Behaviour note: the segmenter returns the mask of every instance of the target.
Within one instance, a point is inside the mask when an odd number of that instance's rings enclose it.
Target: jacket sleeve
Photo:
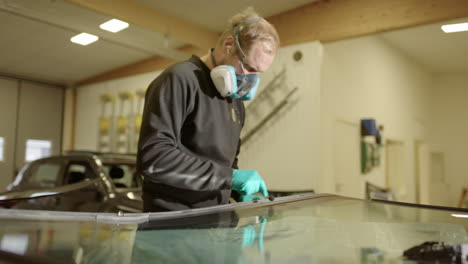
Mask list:
[[[238,164],[238,155],[240,152],[240,147],[241,143],[239,138],[239,142],[237,148],[236,156],[232,165],[232,168],[235,169],[239,169]]]
[[[193,95],[190,89],[190,82],[180,76],[170,72],[163,73],[151,84],[145,96],[145,103],[138,147],[137,160],[138,171],[148,180],[154,183],[159,183],[181,189],[196,191],[216,191],[222,189],[231,189],[233,168],[226,167],[209,160],[204,160],[182,151],[178,147],[185,118],[193,108]]]

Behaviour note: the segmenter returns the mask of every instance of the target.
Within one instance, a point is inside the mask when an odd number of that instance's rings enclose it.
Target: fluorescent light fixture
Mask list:
[[[468,23],[461,23],[457,24],[453,24],[445,25],[441,26],[441,29],[446,33],[450,33],[464,31],[468,31]]]
[[[112,19],[100,25],[100,28],[114,33],[122,30],[128,27],[129,25],[129,24],[123,21],[116,19]]]
[[[72,43],[73,42],[82,45],[87,45],[96,41],[99,39],[97,36],[86,33],[82,33],[75,36],[70,39]]]
[[[452,214],[453,217],[462,218],[468,218],[468,214]]]

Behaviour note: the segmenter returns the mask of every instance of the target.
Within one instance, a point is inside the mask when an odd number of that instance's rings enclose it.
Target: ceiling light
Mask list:
[[[468,214],[452,214],[453,217],[462,218],[468,218]]]
[[[457,24],[453,24],[445,25],[441,26],[441,29],[446,33],[450,33],[464,31],[468,31],[468,23],[461,23]]]
[[[100,28],[114,33],[122,30],[128,27],[129,25],[129,24],[123,21],[121,21],[117,19],[112,19],[100,25]]]
[[[86,33],[82,33],[75,36],[70,39],[72,43],[73,42],[82,45],[87,45],[96,41],[99,39],[97,36]]]

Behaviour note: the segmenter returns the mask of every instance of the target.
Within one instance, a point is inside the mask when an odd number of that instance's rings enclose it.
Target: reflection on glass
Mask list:
[[[40,140],[28,139],[26,142],[26,148],[25,161],[29,162],[40,158],[47,157],[51,155],[52,142],[49,140]]]
[[[0,249],[9,252],[21,255],[23,255],[26,251],[28,244],[28,236],[25,234],[5,234],[1,240],[0,245]]]
[[[1,226],[9,225],[10,228],[0,228],[1,246],[1,250],[6,251],[27,257],[44,256],[49,259],[56,260],[62,263],[131,263],[131,255],[135,232],[137,225],[112,225],[103,223],[68,221],[16,221],[15,225],[10,221],[0,221]]]

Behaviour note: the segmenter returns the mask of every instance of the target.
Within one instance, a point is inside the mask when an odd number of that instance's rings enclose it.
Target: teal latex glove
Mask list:
[[[232,184],[232,189],[237,191],[244,195],[250,195],[254,193],[261,192],[265,197],[268,196],[268,193],[266,185],[262,178],[258,172],[254,170],[238,170],[234,169]]]
[[[241,195],[240,197],[240,201],[243,202],[247,202],[252,201],[265,199],[263,197],[255,195]]]

